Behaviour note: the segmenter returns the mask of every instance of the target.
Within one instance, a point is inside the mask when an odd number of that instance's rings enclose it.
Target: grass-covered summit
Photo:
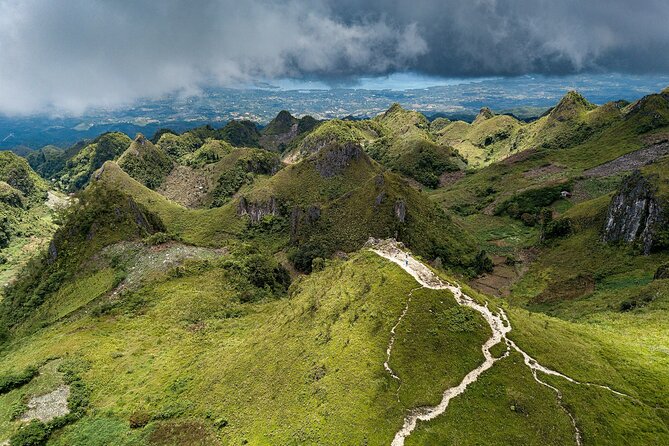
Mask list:
[[[160,186],[173,167],[173,162],[161,148],[155,146],[141,134],[138,134],[135,139],[119,158],[118,161],[119,166],[136,179],[148,187],[152,189]]]
[[[33,201],[37,201],[45,199],[47,186],[45,181],[34,172],[25,159],[20,157],[9,151],[0,151],[0,181],[5,183],[4,189],[6,194],[11,195],[20,194],[23,198]]]
[[[320,123],[315,119],[308,115],[301,118],[297,118],[291,115],[289,111],[283,110],[266,126],[262,130],[262,135],[260,139],[260,145],[265,149],[281,153],[287,150],[306,134],[315,128]]]

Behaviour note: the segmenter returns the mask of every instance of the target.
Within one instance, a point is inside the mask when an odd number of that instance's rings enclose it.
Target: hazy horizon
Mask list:
[[[422,0],[410,3],[386,0],[361,1],[357,0],[254,0],[240,3],[229,0],[206,0],[198,3],[176,0],[162,2],[93,0],[56,3],[43,0],[0,0],[0,113],[9,116],[27,115],[51,112],[82,114],[94,108],[119,108],[143,99],[156,99],[172,94],[193,96],[208,88],[259,86],[326,89],[333,87],[384,89],[413,88],[529,75],[564,76],[578,74],[669,75],[669,58],[664,56],[669,45],[669,3],[656,0],[643,0],[631,8],[625,0],[581,2],[574,0],[561,2],[518,0],[509,1],[483,0],[469,2]]]

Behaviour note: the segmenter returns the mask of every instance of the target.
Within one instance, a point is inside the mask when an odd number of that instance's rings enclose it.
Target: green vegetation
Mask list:
[[[197,137],[193,132],[187,132],[181,135],[177,135],[171,132],[163,132],[155,144],[174,160],[177,160],[188,154],[195,152],[204,142],[201,138]]]
[[[358,249],[370,236],[381,237],[397,236],[419,253],[430,259],[438,257],[447,265],[462,269],[472,268],[477,251],[473,240],[466,236],[455,219],[428,201],[424,195],[410,187],[394,173],[386,172],[366,155],[359,146],[350,143],[344,145],[334,144],[325,147],[300,163],[289,166],[244,194],[246,202],[260,208],[260,213],[290,218],[290,236],[295,249],[290,256],[303,271],[310,271],[313,258],[330,256],[337,251],[352,251]],[[278,209],[273,213],[267,209],[273,199]]]
[[[406,407],[418,407],[438,404],[443,394],[436,389],[444,389],[457,385],[460,378],[479,365],[484,359],[480,347],[490,335],[490,329],[479,313],[468,308],[458,306],[449,291],[420,289],[413,292],[411,305],[407,314],[398,328],[390,366],[399,376],[403,377],[402,385],[399,389],[399,398]],[[435,358],[435,362],[425,362],[419,358],[426,356]],[[423,328],[417,332],[416,327]]]
[[[305,116],[299,119],[293,116],[287,111],[283,110],[265,127],[262,130],[262,135],[260,139],[260,145],[265,149],[282,153],[293,147],[318,125],[319,121],[310,116]]]
[[[58,186],[63,190],[69,192],[73,192],[81,189],[87,185],[91,174],[102,166],[106,161],[118,159],[124,151],[128,148],[132,141],[125,134],[117,132],[103,134],[94,140],[89,144],[79,150],[65,162],[65,166],[56,176]]]
[[[454,148],[467,162],[469,167],[481,167],[508,157],[520,148],[524,133],[522,129],[522,123],[513,117],[504,115],[495,115],[488,109],[486,114],[482,111],[472,124],[461,121],[450,122],[438,124],[432,123],[430,129],[436,136],[437,142]]]
[[[252,183],[256,175],[270,175],[274,173],[279,169],[280,163],[278,156],[272,153],[260,150],[247,149],[240,153],[232,165],[228,164],[234,160],[230,159],[220,165],[225,165],[225,169],[221,172],[216,181],[216,185],[211,194],[212,200],[211,207],[219,207],[229,200],[243,185]]]
[[[13,201],[19,204],[16,198],[11,198],[17,196],[17,190],[20,195],[33,202],[46,199],[46,182],[37,175],[30,167],[26,160],[8,151],[0,151],[0,184],[0,196],[5,198],[0,200],[4,203]]]
[[[536,222],[540,210],[549,206],[561,198],[561,191],[570,191],[571,187],[569,184],[560,184],[533,189],[529,189],[515,194],[498,205],[495,211],[496,215],[505,214],[517,219],[521,219],[530,226]]]
[[[571,92],[541,118],[528,124],[484,108],[472,124],[434,120],[395,106],[372,120],[318,122],[283,112],[259,133],[254,123],[236,121],[221,129],[201,127],[179,135],[160,130],[151,142],[110,133],[62,152],[47,147],[30,158],[43,174],[59,169],[58,184],[76,194],[69,209],[54,211],[44,206],[48,185],[19,158],[5,154],[0,162],[0,282],[7,283],[0,301],[0,443],[66,445],[389,444],[411,409],[439,403],[445,389],[456,385],[484,360],[481,347],[490,335],[490,327],[477,311],[458,305],[450,291],[420,288],[401,268],[362,248],[369,237],[396,237],[439,274],[491,309],[504,309],[513,328],[508,337],[539,362],[578,381],[537,373],[536,377],[559,391],[540,384],[517,352],[500,343],[491,350],[498,361],[449,404],[443,415],[419,424],[405,444],[574,444],[576,423],[584,444],[664,444],[669,442],[669,337],[665,328],[669,306],[669,255],[661,229],[651,235],[660,241],[648,256],[627,243],[606,244],[603,235],[607,211],[628,172],[611,160],[628,153],[648,184],[662,216],[669,208],[669,157],[659,157],[645,166],[636,149],[665,142],[669,126],[669,104],[666,95],[652,95],[631,104],[616,102],[597,107]],[[68,414],[46,422],[22,420],[30,400],[69,385]],[[384,368],[392,327],[396,336],[388,363],[397,379]]]
[[[217,134],[217,139],[221,139],[237,147],[259,147],[260,135],[255,123],[245,120],[238,121],[234,120],[224,126]]]
[[[65,164],[65,152],[60,148],[53,146],[46,146],[38,150],[32,151],[26,156],[26,159],[30,165],[41,177],[50,179],[64,168]]]
[[[471,385],[464,394],[451,402],[447,411],[441,416],[429,422],[419,424],[419,428],[406,441],[407,445],[441,444],[446,445],[507,444],[542,445],[562,445],[574,443],[573,429],[568,417],[557,403],[553,391],[535,382],[520,355],[514,352],[507,358],[502,359],[476,382]]]
[[[245,302],[235,283],[240,277],[251,276],[245,270],[238,274],[225,257],[218,263],[176,270],[130,295],[102,317],[79,313],[76,317],[60,321],[26,338],[16,339],[3,355],[17,366],[30,359],[77,350],[90,366],[79,373],[90,392],[90,407],[107,408],[103,422],[92,412],[70,426],[51,434],[57,445],[59,434],[66,438],[95,438],[90,423],[103,427],[98,435],[109,438],[127,431],[128,419],[142,411],[149,414],[149,421],[132,436],[140,445],[142,433],[149,435],[166,424],[198,419],[202,427],[198,438],[214,435],[231,442],[291,442],[298,434],[301,441],[365,441],[377,444],[389,441],[400,422],[404,408],[396,402],[396,384],[382,367],[390,327],[399,313],[414,282],[393,265],[370,253],[361,253],[345,263],[329,264],[325,270],[291,285],[288,299]],[[254,254],[238,253],[249,271],[258,271]],[[424,355],[426,365],[440,363],[439,352]],[[42,346],[37,349],[27,347],[34,342]],[[79,327],[67,337],[61,335]],[[276,403],[267,406],[267,397]],[[471,347],[473,356],[481,352]]]
[[[37,367],[29,367],[19,373],[11,374],[0,375],[0,394],[6,393],[13,389],[18,388],[29,382],[37,375],[38,371]]]
[[[56,232],[47,252],[35,257],[23,270],[15,285],[7,291],[5,297],[0,303],[0,320],[5,327],[12,327],[27,319],[44,304],[46,300],[56,292],[67,293],[66,288],[60,288],[69,280],[77,278],[79,263],[101,248],[117,241],[138,238],[164,229],[158,218],[126,195],[94,185],[86,190],[79,198],[79,203],[69,208],[64,218],[64,226]],[[93,299],[97,294],[83,294],[83,298]],[[87,288],[78,292],[90,290]]]
[[[32,170],[25,160],[9,152],[0,152],[0,284],[9,284],[32,255],[46,243],[53,233],[55,226],[52,221],[53,212],[45,203],[47,196],[47,183]],[[0,288],[0,299],[4,289]],[[0,326],[0,338],[3,331]]]
[[[433,188],[439,186],[439,178],[442,173],[460,170],[464,165],[463,161],[450,147],[437,144],[429,132],[429,124],[426,118],[419,113],[403,110],[398,104],[394,104],[389,110],[375,119],[381,128],[381,137],[372,142],[366,150],[371,156],[382,164],[409,177],[414,179],[427,186]]]
[[[143,184],[151,189],[158,188],[172,168],[172,161],[160,148],[155,146],[142,135],[138,134],[136,138],[119,159],[118,163],[121,168],[131,176],[139,181]]]

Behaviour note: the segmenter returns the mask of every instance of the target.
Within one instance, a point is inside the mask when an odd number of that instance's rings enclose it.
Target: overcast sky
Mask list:
[[[353,83],[359,78],[407,71],[441,77],[509,76],[532,73],[559,75],[578,72],[669,73],[669,0],[337,0],[58,0],[0,0],[0,112],[8,114],[33,113],[53,109],[79,113],[89,107],[122,105],[142,97],[156,97],[176,90],[190,95],[205,86],[240,86],[256,80],[311,79],[326,83]]]

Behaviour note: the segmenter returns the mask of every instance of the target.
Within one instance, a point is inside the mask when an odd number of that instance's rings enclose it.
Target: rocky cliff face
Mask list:
[[[291,226],[291,241],[297,240],[301,229],[305,226],[309,226],[313,225],[321,219],[321,208],[317,205],[312,205],[304,209],[298,207],[294,207],[291,212],[290,222]]]
[[[277,200],[273,197],[264,202],[250,202],[243,196],[239,201],[237,208],[237,214],[241,216],[246,215],[250,216],[251,224],[256,224],[260,222],[265,215],[278,215],[278,205]]]
[[[319,154],[315,159],[315,166],[321,176],[328,178],[342,173],[351,163],[360,158],[364,158],[368,162],[363,150],[358,144],[352,143],[347,143],[342,145],[336,144],[331,147],[321,150]]]
[[[640,172],[636,171],[623,181],[620,191],[613,197],[608,209],[603,236],[604,241],[611,243],[621,242],[638,244],[646,256],[657,244],[658,232],[661,227],[667,223],[665,212],[655,194],[655,187]]]

